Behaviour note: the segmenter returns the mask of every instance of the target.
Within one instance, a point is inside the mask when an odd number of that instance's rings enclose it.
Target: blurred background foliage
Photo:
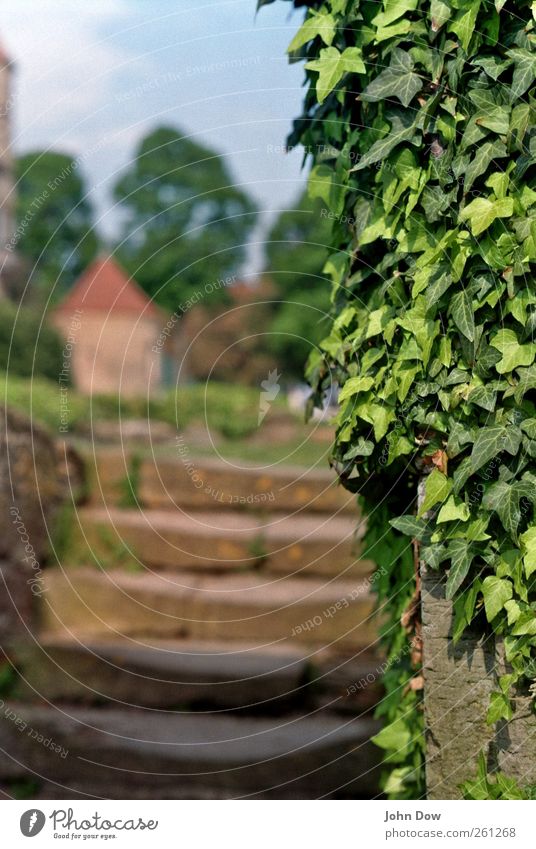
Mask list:
[[[132,164],[123,174],[115,186],[114,196],[124,214],[124,222],[120,241],[117,247],[117,257],[144,289],[157,303],[173,312],[200,288],[234,272],[244,260],[248,238],[255,223],[256,206],[247,193],[236,187],[223,157],[213,150],[186,137],[174,128],[161,127],[148,135],[141,143]],[[211,300],[226,300],[226,287],[218,287],[211,295]]]
[[[33,309],[21,308],[4,298],[0,303],[0,371],[9,371],[10,377],[30,378],[34,375],[57,380],[62,368],[62,353],[63,345],[57,333],[44,322],[42,314]]]
[[[102,248],[113,254],[149,295],[168,313],[181,312],[189,298],[215,283],[229,277],[240,282],[240,271],[247,260],[247,247],[258,219],[256,205],[245,190],[236,186],[224,158],[212,149],[184,136],[179,129],[163,126],[149,133],[142,141],[132,162],[121,174],[113,189],[121,216],[121,232],[106,244],[98,236],[81,163],[62,152],[36,151],[18,158],[16,168],[18,187],[17,214],[18,224],[17,249],[33,270],[24,301],[40,310],[62,298],[88,264]],[[239,316],[220,325],[221,333],[245,340],[249,331],[246,362],[233,362],[231,375],[223,371],[216,379],[239,379],[257,385],[259,372],[277,365],[286,382],[300,381],[309,351],[326,334],[330,292],[322,273],[330,229],[326,211],[303,194],[292,208],[279,213],[267,232],[260,276],[247,283],[249,303],[264,302],[256,311],[243,311],[244,328],[237,327]],[[39,345],[44,357],[35,358],[35,374],[54,377],[59,345],[52,331],[42,331]],[[204,320],[211,321],[238,297],[228,285],[217,285],[203,298]],[[23,323],[15,338],[32,338],[33,327],[30,315],[18,317]],[[13,374],[29,374],[28,353],[16,357],[20,364],[10,366]],[[4,338],[10,339],[11,326],[4,320]],[[237,300],[244,302],[243,292]]]
[[[287,373],[301,380],[306,361],[311,349],[328,333],[329,324],[330,289],[322,272],[330,239],[330,222],[320,204],[311,200],[305,192],[300,198],[293,209],[280,213],[267,236],[265,273],[273,282],[277,294],[268,336],[267,347]]]
[[[34,266],[37,292],[43,299],[52,293],[52,300],[61,298],[96,255],[98,248],[98,240],[94,225],[94,214],[87,195],[87,187],[78,162],[67,154],[48,151],[37,151],[21,156],[16,160],[18,241],[17,250]]]
[[[193,384],[163,393],[148,400],[144,398],[134,399],[111,395],[87,397],[70,388],[66,407],[67,427],[74,432],[82,432],[94,422],[130,419],[160,421],[182,429],[194,422],[205,423],[207,429],[215,431],[229,438],[239,439],[257,430],[258,420],[259,390],[252,387],[234,385],[231,392],[229,385],[212,382],[205,384]],[[34,417],[53,428],[58,428],[59,398],[57,383],[42,377],[35,378],[30,382],[23,376],[19,377],[10,371],[9,376],[0,374],[0,390],[11,406],[29,415],[31,410]],[[275,399],[274,407],[284,407],[284,401]]]

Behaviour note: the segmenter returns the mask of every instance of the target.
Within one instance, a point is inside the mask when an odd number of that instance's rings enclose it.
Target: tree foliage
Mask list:
[[[328,328],[330,303],[329,291],[323,269],[326,259],[331,229],[328,209],[312,202],[305,193],[292,209],[284,211],[278,216],[267,237],[265,273],[275,284],[277,302],[274,307],[272,321],[268,331],[268,347],[277,358],[285,379],[289,374],[300,378],[303,374],[303,365],[311,351],[318,344]]]
[[[174,311],[199,289],[238,272],[240,264],[244,260],[247,237],[255,223],[255,206],[245,192],[235,186],[222,157],[214,151],[187,138],[173,128],[161,127],[148,135],[141,143],[132,164],[115,185],[114,195],[125,215],[123,234],[118,253],[123,263],[149,295],[164,307]],[[216,286],[210,296],[212,301],[225,298],[225,286]]]
[[[59,337],[53,329],[48,326],[34,310],[18,308],[5,298],[0,303],[0,372],[4,372],[11,376],[30,377],[46,377],[56,381],[62,369],[63,359],[63,347]]]
[[[490,702],[488,722],[504,722],[512,718],[512,697],[536,677],[536,527],[534,509],[536,494],[536,345],[532,340],[536,323],[536,224],[534,87],[536,66],[533,6],[524,0],[382,0],[328,0],[312,3],[291,50],[292,58],[306,59],[307,90],[303,115],[296,121],[291,143],[301,141],[314,157],[309,186],[339,218],[333,227],[332,252],[326,268],[332,277],[334,313],[331,331],[307,367],[318,404],[334,379],[343,387],[333,459],[345,484],[361,494],[368,510],[371,554],[388,520],[393,545],[416,538],[427,567],[445,572],[455,612],[454,641],[469,624],[503,638],[511,670]],[[404,634],[397,628],[403,599],[412,599],[415,587],[404,553],[387,561],[388,573],[381,586],[382,608],[392,614],[386,648],[393,659],[383,710],[388,723],[377,739],[393,769],[386,780],[386,792],[401,798],[422,793],[420,725],[414,661],[403,649]],[[417,515],[417,481],[425,476],[424,501]]]
[[[37,278],[47,292],[52,286],[57,287],[58,296],[67,289],[97,253],[97,239],[94,229],[92,209],[87,197],[87,189],[76,160],[65,154],[45,151],[36,151],[19,157],[16,162],[17,194],[17,250],[36,266]]]

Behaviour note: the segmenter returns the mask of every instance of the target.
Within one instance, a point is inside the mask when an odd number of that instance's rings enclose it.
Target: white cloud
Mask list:
[[[0,23],[7,50],[17,64],[14,83],[15,121],[14,145],[18,149],[44,145],[72,147],[73,138],[81,137],[76,125],[85,123],[109,102],[110,76],[130,58],[126,52],[121,51],[113,41],[103,39],[101,34],[103,22],[127,16],[129,12],[126,0],[98,0],[85,4],[52,0],[20,0],[4,10]]]
[[[48,147],[84,157],[82,172],[88,175],[91,194],[102,214],[111,205],[107,191],[120,169],[129,162],[141,137],[158,123],[171,122],[225,153],[237,178],[244,181],[264,208],[276,208],[291,202],[302,184],[298,155],[290,157],[267,155],[267,146],[283,144],[292,118],[301,108],[303,71],[297,66],[287,67],[284,49],[297,22],[289,22],[284,2],[266,7],[254,22],[255,0],[200,0],[186,4],[185,0],[16,0],[1,5],[0,34],[17,67],[15,78],[14,145],[18,152]],[[148,85],[147,93],[129,98],[123,95]],[[107,217],[106,230],[110,229],[114,213]],[[243,68],[236,59],[246,60]]]

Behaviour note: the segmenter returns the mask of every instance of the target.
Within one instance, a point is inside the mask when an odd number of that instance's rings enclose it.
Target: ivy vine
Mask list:
[[[332,280],[333,321],[330,334],[310,359],[307,372],[318,406],[334,381],[342,388],[333,461],[345,486],[359,493],[369,517],[368,545],[377,562],[392,564],[379,582],[380,605],[388,617],[382,633],[389,657],[386,697],[380,709],[387,723],[376,739],[391,769],[385,779],[385,792],[399,799],[423,794],[423,754],[419,643],[413,539],[426,566],[447,574],[447,594],[455,604],[454,641],[471,625],[490,630],[503,639],[510,670],[489,703],[488,722],[512,719],[512,694],[536,678],[536,473],[536,343],[536,288],[532,271],[536,256],[536,224],[534,87],[536,70],[534,23],[536,5],[527,0],[299,0],[294,5],[307,7],[304,22],[289,46],[291,61],[305,60],[306,86],[303,114],[295,122],[289,144],[301,143],[313,161],[308,190],[328,208],[333,222],[333,243],[324,271]],[[422,503],[417,509],[417,483],[427,471]]]

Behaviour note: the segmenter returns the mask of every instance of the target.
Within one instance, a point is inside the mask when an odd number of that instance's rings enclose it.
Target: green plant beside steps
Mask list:
[[[512,716],[512,694],[536,678],[536,525],[534,516],[536,436],[536,291],[533,272],[536,259],[536,224],[534,87],[536,63],[534,25],[535,7],[525,0],[313,0],[294,4],[307,7],[304,21],[289,46],[290,60],[305,60],[306,86],[303,114],[296,119],[289,144],[301,142],[312,160],[308,191],[333,213],[332,245],[324,270],[332,285],[332,323],[330,332],[310,359],[307,371],[317,406],[334,381],[342,387],[333,462],[346,486],[360,494],[368,513],[372,552],[388,573],[380,583],[379,605],[390,621],[384,630],[393,662],[386,677],[387,695],[381,708],[387,724],[376,740],[386,753],[385,792],[397,798],[421,795],[423,749],[418,645],[408,651],[408,641],[419,639],[413,554],[447,576],[447,591],[455,606],[454,641],[469,624],[503,638],[511,670],[490,702],[488,722],[508,722]],[[417,482],[428,471],[421,510],[416,512]]]

